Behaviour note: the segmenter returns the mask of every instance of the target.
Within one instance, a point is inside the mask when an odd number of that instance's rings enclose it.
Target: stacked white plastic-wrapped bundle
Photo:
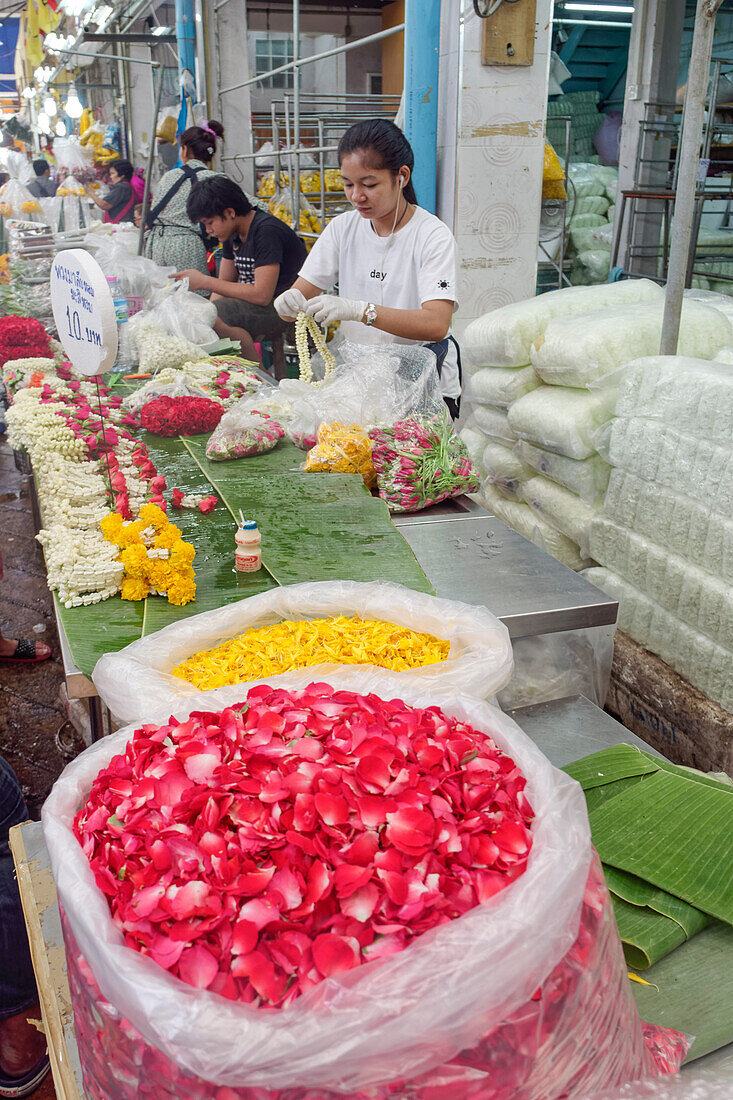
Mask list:
[[[568,223],[569,237],[566,257],[574,261],[569,277],[572,285],[591,285],[606,282],[609,274],[613,223],[618,182],[618,168],[583,162],[570,165],[568,171]]]
[[[471,324],[465,333],[464,345],[472,362],[498,364],[474,368],[470,392],[476,402],[470,426],[482,425],[492,438],[479,464],[486,478],[480,498],[485,507],[573,568],[581,568],[590,561],[589,529],[601,506],[611,469],[596,451],[596,434],[613,412],[601,381],[641,352],[651,355],[659,348],[664,303],[661,288],[643,279],[590,288],[571,288],[499,310]],[[721,312],[695,301],[685,301],[680,328],[680,351],[708,360],[731,341],[733,326]],[[519,379],[532,378],[532,388],[515,397],[507,392],[507,375]],[[495,399],[500,389],[505,398],[501,407],[479,403],[489,394]],[[520,363],[527,356],[530,365]]]
[[[603,121],[604,115],[597,109],[600,96],[597,91],[577,91],[558,95],[548,102],[546,129],[548,139],[556,149],[564,151],[566,139],[566,124],[563,117],[557,117],[571,115],[570,147],[569,152],[572,160],[587,160],[594,155],[593,137]]]
[[[733,711],[733,382],[733,365],[680,357],[652,357],[631,363],[620,375],[614,416],[603,434],[607,437],[601,445],[613,467],[603,510],[590,524],[590,551],[601,567],[588,570],[589,579],[620,601],[619,626],[723,707]]]

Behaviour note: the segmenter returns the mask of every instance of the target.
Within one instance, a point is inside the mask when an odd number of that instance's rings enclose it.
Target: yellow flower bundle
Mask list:
[[[311,472],[341,472],[361,474],[366,486],[371,487],[377,478],[372,461],[372,447],[368,434],[356,424],[347,425],[337,422],[323,423],[318,430],[317,443],[307,454],[304,466],[305,470]]]
[[[405,671],[444,661],[448,657],[450,645],[447,641],[388,622],[351,617],[340,616],[324,619],[289,621],[253,629],[214,648],[195,653],[173,669],[172,674],[204,690],[268,677],[277,674],[318,664],[375,665],[396,671]]]
[[[119,547],[121,552],[117,559],[123,563],[125,570],[120,593],[122,599],[139,600],[151,594],[165,595],[171,604],[184,606],[195,598],[194,547],[183,540],[180,529],[169,521],[165,513],[157,505],[149,503],[141,507],[138,521],[127,522],[116,512],[110,512],[102,519],[100,526],[105,539]]]

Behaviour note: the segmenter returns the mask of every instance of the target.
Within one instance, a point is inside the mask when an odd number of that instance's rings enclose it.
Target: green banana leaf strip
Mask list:
[[[589,814],[593,842],[603,863],[631,873],[727,924],[733,924],[733,877],[730,872],[733,861],[733,797],[722,784],[703,784],[688,774],[664,769],[607,801]]]
[[[585,791],[610,784],[629,777],[650,774],[659,770],[659,761],[645,753],[637,747],[620,743],[567,764],[563,769],[566,773],[579,782]]]
[[[677,922],[651,910],[637,907],[612,894],[612,900],[616,921],[626,960],[628,965],[640,970],[645,970],[662,958],[673,951],[686,941],[685,931]]]
[[[641,1019],[657,1025],[674,1028],[695,1037],[685,1061],[690,1062],[733,1042],[733,929],[715,921],[711,925],[640,975],[648,985],[631,982],[632,991]]]
[[[649,884],[638,878],[609,866],[604,866],[604,872],[613,903],[620,935],[629,965],[642,969],[652,964],[712,923],[710,917],[678,898]]]
[[[291,444],[281,445],[264,455],[228,463],[210,462],[205,456],[205,444],[200,438],[184,440],[184,444],[235,517],[241,513],[257,520],[263,535],[262,558],[271,575],[282,585],[309,581],[347,579],[362,581],[379,580],[393,581],[423,592],[434,592],[410,548],[391,522],[386,504],[366,492],[360,475],[304,473],[300,468],[304,454]]]
[[[197,590],[195,600],[182,607],[171,605],[164,597],[149,597],[144,601],[145,609],[141,634],[145,636],[181,619],[234,602],[276,586],[276,582],[264,568],[253,574],[236,573],[234,561],[236,523],[225,505],[220,502],[213,511],[204,515],[197,509],[169,509],[169,517],[181,530],[184,539],[192,544],[196,552],[194,563]],[[143,437],[151,458],[159,472],[165,476],[169,490],[177,488],[188,494],[198,496],[211,495],[212,487],[179,438],[170,439],[145,433]]]
[[[73,660],[83,674],[90,677],[99,658],[104,653],[118,650],[139,639],[142,631],[144,609],[141,602],[124,601],[118,595],[94,605],[65,608],[54,592],[54,600],[58,617],[66,636]]]

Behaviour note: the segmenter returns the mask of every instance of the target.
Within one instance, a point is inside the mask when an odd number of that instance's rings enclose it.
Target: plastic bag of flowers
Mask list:
[[[554,768],[511,720],[489,704],[462,695],[433,693],[384,671],[345,670],[319,684],[240,685],[237,705],[221,712],[182,712],[163,726],[128,727],[94,745],[67,767],[43,808],[43,825],[62,911],[73,1006],[86,1094],[93,1100],[184,1097],[218,1100],[315,1100],[343,1096],[368,1100],[393,1096],[541,1100],[592,1095],[602,1087],[676,1070],[688,1047],[684,1035],[640,1024],[600,864],[592,851],[581,787]]]
[[[220,608],[190,616],[142,638],[115,653],[104,654],[96,664],[92,678],[101,697],[120,723],[167,717],[196,695],[202,682],[197,685],[172,673],[174,668],[195,655],[227,643],[249,631],[281,623],[293,623],[345,616],[421,632],[450,645],[445,660],[409,671],[425,688],[463,692],[486,699],[506,685],[513,671],[511,644],[506,626],[485,608],[430,596],[389,582],[321,581],[278,587]],[[302,668],[306,679],[320,679],[324,674],[353,661],[335,658],[328,662],[311,663],[310,645],[291,651],[292,662],[285,664],[283,643],[281,639],[275,647],[282,670]],[[213,710],[229,704],[230,696],[220,694],[231,679],[211,676],[211,688],[200,697],[202,704]],[[276,685],[281,677],[270,672],[248,676],[245,665],[237,681],[264,679]]]
[[[279,422],[268,415],[255,410],[249,411],[246,405],[236,405],[223,416],[211,436],[206,448],[206,456],[213,461],[223,461],[248,457],[273,450],[285,433]]]

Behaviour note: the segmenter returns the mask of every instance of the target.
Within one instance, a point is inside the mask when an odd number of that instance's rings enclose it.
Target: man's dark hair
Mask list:
[[[131,162],[125,159],[119,159],[112,162],[109,167],[114,168],[120,177],[128,182],[131,180],[134,173],[134,168]]]
[[[243,190],[233,181],[223,175],[214,175],[198,182],[192,187],[187,202],[187,212],[191,222],[196,223],[210,218],[223,216],[226,210],[232,209],[236,215],[246,215],[253,209]]]
[[[42,158],[36,159],[31,163],[36,176],[39,177],[43,176],[50,168],[48,161]]]

